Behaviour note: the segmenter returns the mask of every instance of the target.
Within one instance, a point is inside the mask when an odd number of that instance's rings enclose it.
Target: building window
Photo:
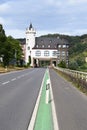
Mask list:
[[[41,52],[40,51],[36,51],[35,55],[37,56],[41,56]]]
[[[65,51],[62,51],[62,56],[65,56]]]
[[[38,48],[38,45],[35,46]]]
[[[44,45],[42,45],[42,48],[44,48]]]
[[[44,56],[49,56],[49,51],[45,51],[44,54]]]
[[[30,47],[28,45],[28,50],[30,50]]]
[[[55,51],[53,51],[52,55],[55,56],[57,56],[57,52]]]
[[[68,50],[66,54],[68,57]]]
[[[52,43],[52,40],[50,40],[50,43]]]
[[[58,48],[61,48],[61,45],[58,45]]]
[[[50,45],[48,45],[48,48],[50,48]]]
[[[45,41],[41,40],[41,44],[42,43]]]
[[[60,51],[58,51],[56,52],[57,56],[60,56]]]
[[[65,44],[61,47],[66,48],[66,45]]]

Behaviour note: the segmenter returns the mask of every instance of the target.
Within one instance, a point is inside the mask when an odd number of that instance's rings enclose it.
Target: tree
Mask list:
[[[17,66],[20,62],[22,58],[23,53],[22,55],[22,49],[20,45],[20,42],[19,41],[15,39],[10,36],[7,38],[8,46],[9,47],[10,45],[10,51],[9,55],[10,53],[9,58],[9,62],[13,60],[14,58],[15,60],[17,64]],[[8,48],[7,50],[9,50]],[[10,55],[11,55],[11,56],[10,57]]]
[[[59,67],[66,68],[66,62],[62,60],[63,61],[59,61],[61,62],[58,64]]]
[[[0,57],[3,55],[4,47],[6,41],[6,37],[5,32],[2,25],[0,23]]]
[[[23,54],[22,55],[22,50],[20,44],[21,43],[17,40],[11,37],[12,36],[6,37],[5,32],[2,25],[0,23],[0,57],[4,56],[3,57],[3,64],[4,66],[8,66],[10,62],[14,59],[17,61],[20,61]]]
[[[76,70],[78,67],[78,63],[75,61],[70,61],[69,65],[69,69]]]

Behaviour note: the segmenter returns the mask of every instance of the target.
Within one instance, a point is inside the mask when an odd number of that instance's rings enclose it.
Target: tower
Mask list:
[[[33,56],[32,49],[35,45],[35,36],[36,32],[31,23],[30,22],[30,26],[26,29],[26,50],[25,61],[26,65],[28,63],[31,65],[29,66],[33,66]],[[30,62],[31,62],[31,63],[30,64]]]

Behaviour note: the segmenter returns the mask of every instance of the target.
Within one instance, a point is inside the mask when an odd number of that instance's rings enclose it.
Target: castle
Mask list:
[[[26,30],[26,37],[25,52],[25,64],[28,64],[30,61],[30,66],[34,67],[39,66],[49,66],[47,65],[55,66],[61,62],[59,61],[63,61],[62,60],[66,62],[66,65],[68,65],[69,59],[68,52],[69,44],[65,39],[61,39],[58,37],[36,37],[36,32],[31,23],[30,25]]]

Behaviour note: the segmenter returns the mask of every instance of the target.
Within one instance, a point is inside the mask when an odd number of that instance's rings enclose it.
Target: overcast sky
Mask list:
[[[5,30],[7,36],[10,35],[15,38],[24,38],[25,36],[25,31],[27,27],[29,27],[30,22],[32,23],[37,32],[37,35],[35,36],[38,36],[50,33],[51,34],[55,33],[73,35],[79,35],[86,34],[87,32],[87,0],[0,0],[0,22]]]

